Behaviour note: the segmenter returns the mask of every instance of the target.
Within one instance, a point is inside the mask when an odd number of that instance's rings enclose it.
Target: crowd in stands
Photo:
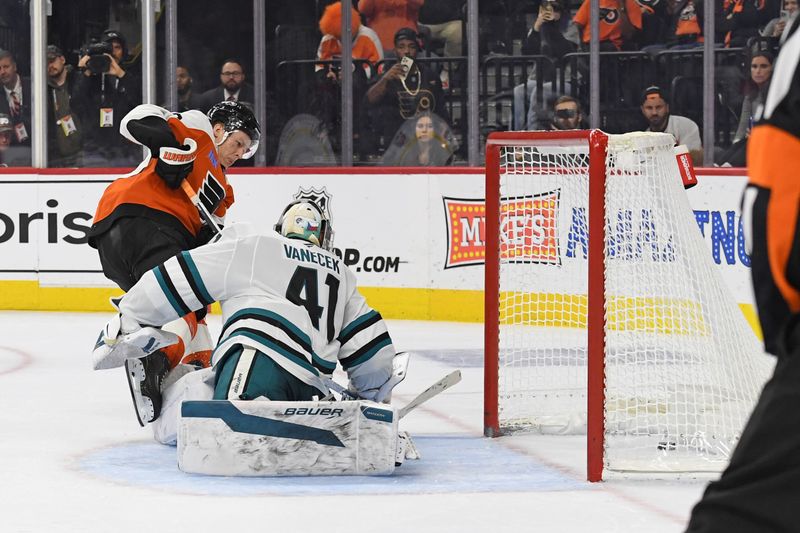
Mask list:
[[[716,36],[704,36],[703,0],[600,0],[601,100],[601,127],[612,133],[646,129],[671,132],[690,149],[696,164],[744,166],[745,142],[767,90],[781,34],[797,11],[797,0],[722,0],[716,12]],[[353,0],[351,15],[353,71],[353,140],[355,161],[360,164],[422,166],[461,163],[466,159],[466,77],[465,0]],[[588,86],[589,0],[487,0],[479,3],[481,134],[508,129],[568,129],[588,126]],[[75,65],[69,65],[62,50],[54,44],[47,47],[48,166],[79,167],[135,166],[142,152],[116,134],[121,118],[141,100],[141,79],[137,62],[130,59],[126,38],[118,31],[108,29],[80,53]],[[341,2],[321,2],[319,19],[314,22],[315,53],[286,60],[276,56],[276,91],[268,93],[268,124],[272,125],[275,149],[267,155],[267,165],[337,165],[342,147]],[[14,52],[0,49],[0,78],[6,98],[0,98],[0,164],[20,167],[31,164],[31,80],[18,74]],[[178,110],[207,109],[222,99],[253,103],[256,95],[241,60],[229,58],[219,66],[217,87],[197,87],[187,64],[177,67]],[[703,161],[700,134],[702,118],[702,44],[711,37],[717,49],[717,149],[713,161]]]

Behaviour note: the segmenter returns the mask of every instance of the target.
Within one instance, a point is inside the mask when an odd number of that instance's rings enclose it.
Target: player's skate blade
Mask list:
[[[153,421],[159,416],[162,404],[161,385],[169,370],[169,363],[166,355],[159,351],[157,351],[145,357],[137,359],[129,359],[125,361],[125,368],[131,394],[139,424],[143,426]]]

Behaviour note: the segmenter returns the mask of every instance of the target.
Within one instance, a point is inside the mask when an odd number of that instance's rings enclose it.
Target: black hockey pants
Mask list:
[[[701,500],[693,509],[687,533],[734,533],[738,532],[757,533],[800,532],[800,315],[794,315],[784,329],[778,353],[778,360],[773,376],[767,383],[735,449],[729,465],[718,481],[709,484]]]

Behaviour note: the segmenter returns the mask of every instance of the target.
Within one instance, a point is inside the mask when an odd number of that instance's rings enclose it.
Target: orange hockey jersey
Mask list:
[[[155,171],[157,160],[148,157],[130,174],[114,181],[105,191],[99,203],[89,235],[89,244],[94,246],[94,238],[106,232],[113,222],[119,218],[129,216],[139,216],[157,220],[193,237],[197,236],[202,224],[198,211],[182,188],[170,189]],[[177,115],[155,105],[143,104],[131,111],[123,120],[120,126],[121,134],[133,142],[138,142],[127,130],[127,122],[154,115],[163,117],[179,141],[189,137],[197,143],[197,153],[192,170],[186,179],[210,213],[221,219],[234,200],[233,191],[227,180],[219,159],[210,122],[204,114],[198,111],[190,111]]]

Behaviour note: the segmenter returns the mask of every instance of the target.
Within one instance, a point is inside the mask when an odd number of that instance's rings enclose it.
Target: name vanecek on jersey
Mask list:
[[[336,273],[340,273],[339,260],[331,256],[324,253],[318,252],[312,249],[302,248],[298,248],[289,244],[284,244],[283,247],[286,258],[298,261],[316,264]]]

